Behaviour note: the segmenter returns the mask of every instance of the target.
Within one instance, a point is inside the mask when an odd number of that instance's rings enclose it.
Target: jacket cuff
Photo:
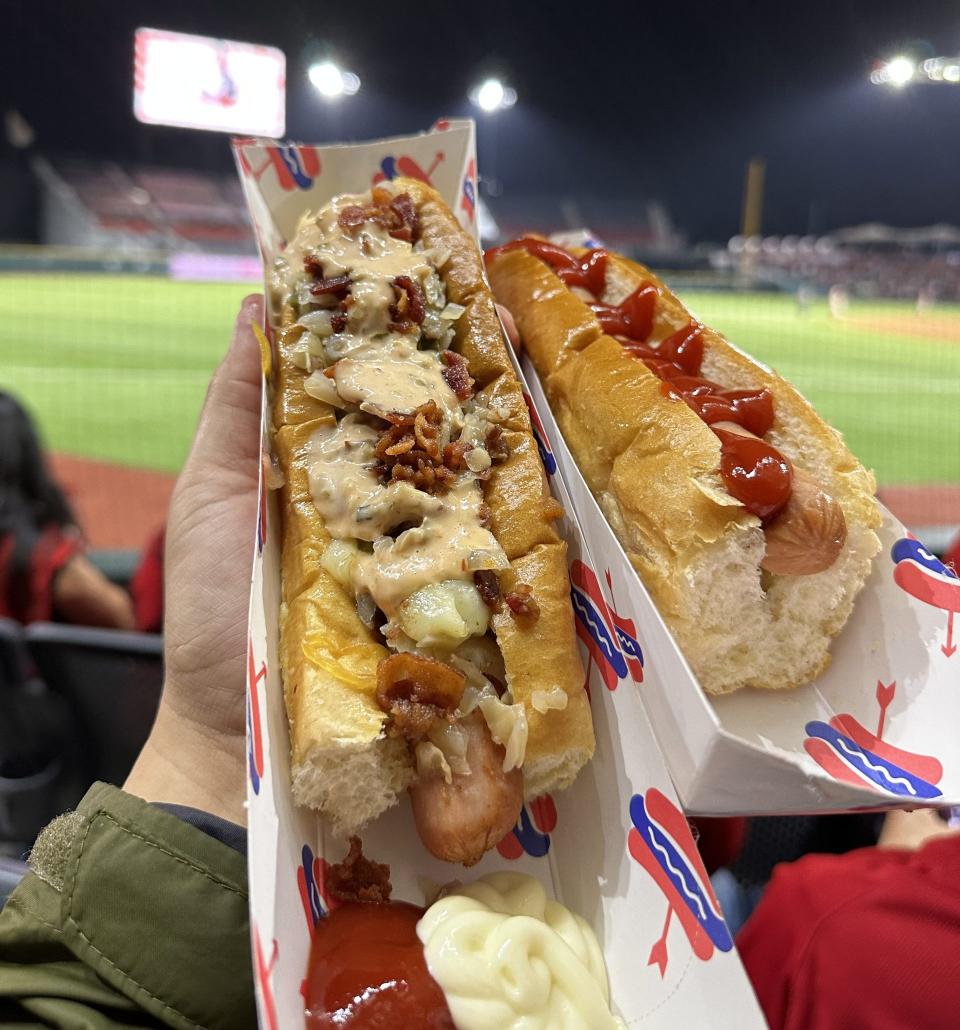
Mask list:
[[[256,1026],[251,972],[245,859],[239,853],[180,819],[110,785],[98,782],[90,789],[77,809],[75,829],[64,864],[61,910],[64,941],[75,954],[109,984],[161,1020],[177,1028]]]

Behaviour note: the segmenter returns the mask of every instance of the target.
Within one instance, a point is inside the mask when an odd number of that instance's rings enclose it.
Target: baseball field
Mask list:
[[[37,416],[49,448],[61,453],[139,468],[172,473],[184,459],[210,372],[225,349],[237,304],[248,288],[242,285],[180,283],[157,277],[54,274],[0,276],[0,385],[15,392]],[[920,316],[909,304],[853,302],[844,320],[833,319],[822,301],[801,312],[792,297],[768,294],[730,294],[703,291],[684,295],[696,315],[790,378],[845,435],[854,451],[877,472],[881,484],[960,483],[960,308],[939,307]]]

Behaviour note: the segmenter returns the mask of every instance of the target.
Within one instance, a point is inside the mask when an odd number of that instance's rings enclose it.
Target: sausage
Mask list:
[[[766,551],[760,566],[767,571],[779,575],[810,575],[826,570],[836,561],[846,541],[847,529],[843,511],[839,503],[808,476],[794,468],[791,496],[783,510],[765,528]]]
[[[780,575],[811,575],[825,570],[835,562],[846,541],[847,531],[845,517],[840,503],[805,473],[793,467],[791,495],[784,509],[764,526],[766,548],[761,567],[769,573]],[[749,431],[732,422],[720,422],[711,427],[746,436],[754,436]]]
[[[449,785],[440,773],[424,774],[410,790],[414,819],[421,841],[436,858],[468,866],[475,864],[485,852],[497,844],[517,824],[523,800],[523,781],[521,769],[517,768],[507,773],[503,772],[504,748],[493,741],[482,713],[476,710],[457,723],[467,736],[466,759],[471,771],[467,774],[453,773]]]

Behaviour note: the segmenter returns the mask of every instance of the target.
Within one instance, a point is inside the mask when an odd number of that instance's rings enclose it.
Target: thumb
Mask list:
[[[261,295],[249,295],[242,301],[229,349],[215,372],[208,389],[193,446],[185,468],[189,473],[205,475],[222,468],[256,475],[260,443],[259,438],[262,370],[259,344],[252,330],[252,323],[262,324],[264,305]]]

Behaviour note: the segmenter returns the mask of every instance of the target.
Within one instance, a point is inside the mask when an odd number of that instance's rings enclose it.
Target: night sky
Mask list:
[[[409,3],[170,0],[0,0],[6,30],[0,43],[0,106],[17,106],[36,130],[41,151],[226,169],[231,165],[225,136],[138,125],[131,112],[133,29],[143,25],[269,44],[283,48],[288,61],[288,136],[317,142],[425,129],[440,114],[469,114],[466,91],[480,76],[497,72],[518,90],[519,103],[511,110],[479,118],[480,167],[501,180],[505,196],[610,197],[623,208],[658,199],[692,239],[724,240],[738,229],[744,161],[754,154],[768,158],[764,232],[814,232],[873,219],[904,225],[960,220],[960,85],[919,85],[897,92],[872,86],[867,77],[873,60],[912,45],[919,57],[960,53],[960,5],[948,2],[808,0],[804,3],[582,3]],[[319,98],[305,78],[309,62],[330,55],[362,77],[362,92],[333,106]]]

